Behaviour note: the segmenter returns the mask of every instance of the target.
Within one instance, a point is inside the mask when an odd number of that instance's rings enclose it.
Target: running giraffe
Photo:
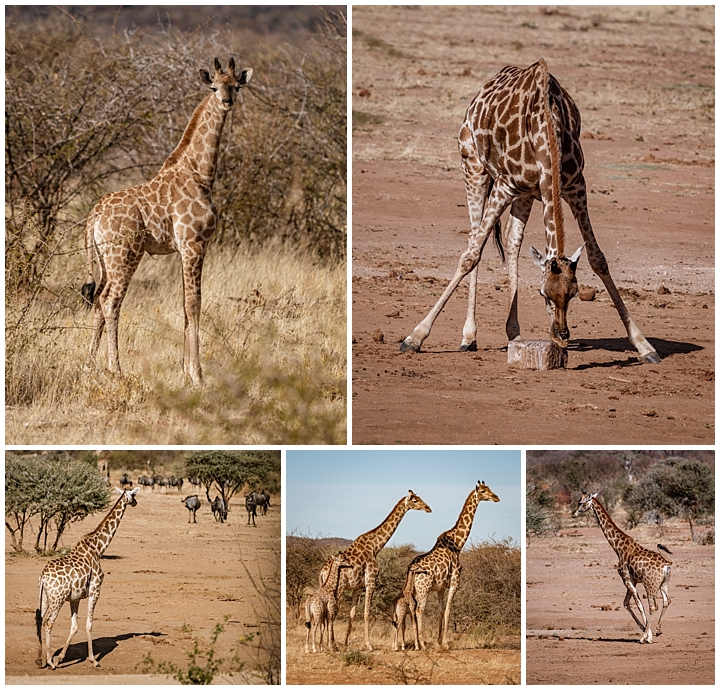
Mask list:
[[[427,316],[402,343],[401,351],[419,351],[435,320],[463,278],[470,273],[468,310],[460,350],[477,350],[475,314],[478,265],[486,242],[492,230],[502,255],[507,252],[510,289],[509,310],[506,326],[508,340],[521,339],[517,310],[518,258],[526,224],[535,198],[542,202],[546,241],[545,257],[533,247],[531,253],[534,262],[542,271],[541,291],[551,318],[550,337],[560,347],[567,348],[570,336],[567,321],[567,305],[577,293],[576,269],[582,249],[586,247],[590,265],[603,282],[623,322],[630,340],[644,363],[660,363],[660,358],[633,321],[613,281],[605,258],[597,243],[588,214],[583,152],[580,143],[580,113],[572,98],[549,72],[546,60],[541,60],[527,68],[505,67],[486,85],[469,106],[459,134],[459,142],[471,227],[467,249],[463,252],[452,280]],[[563,216],[561,198],[568,203],[579,226],[585,244],[569,257],[565,256]],[[505,229],[501,233],[500,216],[508,206],[512,208]]]
[[[661,554],[642,547],[638,542],[617,527],[607,512],[597,499],[597,494],[588,494],[583,492],[572,517],[576,517],[592,509],[596,515],[603,533],[619,559],[617,569],[626,587],[626,594],[623,604],[643,632],[640,643],[653,643],[652,616],[658,609],[657,600],[658,593],[664,602],[655,629],[655,636],[661,635],[661,621],[664,613],[671,602],[668,592],[672,561]],[[647,595],[650,618],[646,614],[637,587],[639,583],[643,583]],[[630,599],[634,600],[642,618],[642,623],[630,606]],[[658,548],[670,553],[666,547],[658,543]]]
[[[39,644],[37,666],[43,668],[47,665],[53,670],[61,663],[78,628],[77,617],[80,599],[88,598],[86,630],[88,638],[88,660],[96,667],[100,666],[93,653],[92,636],[93,612],[99,597],[104,575],[99,561],[118,528],[127,506],[137,506],[135,497],[141,487],[128,491],[114,487],[120,498],[94,531],[82,537],[68,555],[50,561],[43,570],[38,582],[39,607],[36,611],[36,625]],[[53,662],[51,639],[53,625],[65,601],[69,601],[71,610],[71,628],[69,636],[58,657],[57,663]]]
[[[195,110],[176,149],[171,153],[155,178],[132,188],[106,195],[94,207],[87,220],[85,242],[90,281],[82,286],[82,294],[95,308],[94,330],[90,348],[90,359],[94,360],[105,326],[108,334],[108,365],[111,372],[119,374],[118,325],[120,309],[131,279],[144,254],[157,255],[179,252],[182,264],[185,322],[184,345],[184,372],[196,386],[203,384],[199,355],[199,323],[201,307],[201,275],[206,249],[217,225],[217,211],[211,197],[216,171],[220,137],[227,116],[241,87],[250,81],[252,69],[246,68],[236,75],[234,58],[230,60],[227,74],[215,57],[213,77],[205,70],[200,70],[201,81],[213,90]],[[93,272],[93,252],[97,255],[100,268],[100,280],[96,287]]]

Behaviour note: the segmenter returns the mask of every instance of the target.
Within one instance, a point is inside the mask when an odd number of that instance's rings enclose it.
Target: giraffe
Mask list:
[[[521,338],[517,308],[518,258],[526,224],[535,198],[542,202],[546,241],[546,255],[531,247],[532,260],[542,271],[541,293],[551,318],[550,337],[559,347],[568,348],[567,310],[570,300],[578,293],[576,271],[581,252],[586,246],[589,264],[603,282],[625,327],[629,338],[643,363],[660,363],[660,358],[633,321],[611,277],[607,262],[597,243],[588,214],[586,185],[583,174],[584,160],[580,140],[580,113],[572,98],[549,72],[546,60],[541,60],[527,68],[505,67],[478,94],[467,110],[458,138],[471,227],[467,248],[461,256],[452,280],[426,317],[401,344],[401,351],[419,351],[435,320],[463,278],[469,274],[469,301],[460,350],[477,350],[475,314],[478,264],[491,230],[502,256],[507,252],[509,283],[509,313],[505,324],[508,341]],[[562,198],[569,204],[585,243],[569,257],[565,256]],[[509,205],[511,209],[504,231],[500,226],[500,216]]]
[[[459,556],[469,537],[477,507],[481,501],[500,502],[498,496],[483,482],[479,482],[467,498],[456,523],[453,528],[441,534],[430,551],[415,558],[408,567],[402,596],[395,602],[394,613],[394,623],[402,624],[403,639],[405,615],[409,612],[413,625],[416,650],[427,648],[423,639],[423,616],[430,591],[437,591],[440,608],[440,619],[438,643],[444,649],[449,649],[448,630],[452,601],[457,590],[462,567],[459,561]],[[397,629],[393,650],[397,651]],[[447,590],[447,601],[445,601],[445,590]]]
[[[371,599],[376,586],[379,568],[376,558],[380,551],[390,539],[396,530],[405,514],[410,510],[421,510],[431,514],[431,508],[410,489],[408,494],[397,503],[388,516],[378,527],[359,536],[343,553],[344,560],[353,565],[352,569],[343,570],[340,576],[339,593],[349,590],[353,593],[348,625],[343,646],[347,647],[360,596],[365,591],[364,617],[365,629],[365,645],[368,651],[372,651],[369,632]],[[330,560],[324,564],[319,577],[320,584],[326,581],[331,564]],[[329,622],[329,638],[331,647],[335,647],[333,620]]]
[[[331,565],[325,581],[314,594],[309,597],[306,603],[306,620],[305,625],[307,629],[306,638],[305,652],[309,653],[310,636],[312,631],[312,652],[316,654],[316,633],[319,627],[320,634],[319,647],[322,652],[324,630],[328,628],[328,641],[331,651],[335,651],[335,643],[330,641],[329,634],[329,627],[334,620],[337,610],[337,593],[342,568],[349,568],[353,566],[344,561],[342,552],[330,558]]]
[[[120,309],[131,279],[145,252],[153,256],[179,252],[182,265],[185,321],[183,370],[195,386],[203,384],[199,355],[199,323],[201,307],[201,275],[206,249],[217,225],[217,211],[210,196],[216,173],[219,143],[225,120],[241,87],[250,81],[253,70],[245,67],[236,75],[234,58],[230,58],[228,71],[224,72],[215,57],[213,77],[205,70],[199,70],[202,83],[213,89],[195,110],[177,147],[168,157],[156,177],[148,182],[104,196],[88,215],[85,238],[86,258],[89,268],[89,280],[81,289],[88,303],[95,305],[94,330],[90,347],[90,360],[94,361],[105,326],[108,334],[108,365],[111,372],[120,374],[118,347],[118,322]],[[93,273],[93,253],[97,256],[101,276],[96,287]]]
[[[597,493],[591,494],[583,492],[572,517],[576,517],[592,509],[596,515],[604,535],[619,558],[617,570],[626,588],[626,594],[623,604],[643,632],[640,643],[653,643],[652,615],[658,609],[657,602],[658,593],[662,597],[663,603],[654,632],[655,637],[661,635],[661,622],[664,612],[671,602],[668,592],[672,561],[661,554],[642,547],[638,542],[617,527],[597,498]],[[644,585],[648,600],[649,618],[646,614],[636,586],[640,583]],[[633,599],[642,617],[642,623],[629,604]],[[658,549],[671,553],[666,547],[658,543]]]
[[[100,667],[93,653],[92,634],[93,612],[99,598],[100,590],[104,577],[100,563],[100,559],[116,532],[127,506],[137,506],[135,497],[140,487],[127,491],[114,487],[120,498],[94,531],[82,537],[68,554],[49,562],[42,571],[38,582],[39,607],[36,611],[36,624],[39,646],[36,664],[39,668],[49,667],[54,670],[63,660],[67,650],[78,628],[77,619],[80,599],[88,598],[88,607],[86,629],[88,640],[88,658],[94,667]],[[53,625],[65,601],[69,601],[71,610],[71,629],[67,640],[57,659],[57,663],[53,662],[51,639]]]

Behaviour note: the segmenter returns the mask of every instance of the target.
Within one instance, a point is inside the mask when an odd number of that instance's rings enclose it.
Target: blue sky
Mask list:
[[[455,524],[465,500],[478,481],[484,481],[500,498],[500,503],[482,502],[476,514],[470,539],[476,543],[491,538],[500,539],[508,537],[520,544],[522,494],[520,477],[521,451],[503,450],[288,450],[286,457],[286,531],[314,537],[340,537],[352,539],[380,525],[398,501],[412,489],[432,508],[432,513],[408,511],[389,544],[413,544],[423,552],[431,549],[438,535]]]

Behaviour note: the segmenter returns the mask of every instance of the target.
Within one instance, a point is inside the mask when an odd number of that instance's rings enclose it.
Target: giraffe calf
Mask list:
[[[323,648],[323,636],[327,629],[328,645],[333,652],[334,638],[331,634],[331,630],[337,610],[337,592],[342,568],[353,568],[352,564],[345,562],[341,553],[331,557],[331,565],[324,583],[308,599],[305,606],[306,618],[305,626],[307,627],[305,652],[310,653],[310,638],[312,633],[312,652],[317,654],[316,635],[318,628],[320,633],[319,646],[321,652]]]
[[[416,607],[417,603],[413,596],[414,580],[415,570],[409,569],[406,576],[406,580],[401,594],[395,601],[393,605],[393,616],[392,620],[393,630],[393,651],[405,650],[405,641],[406,617],[410,615],[414,633],[416,651],[420,649],[417,632]]]

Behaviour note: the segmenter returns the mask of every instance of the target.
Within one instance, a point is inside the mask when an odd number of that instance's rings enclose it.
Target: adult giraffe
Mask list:
[[[201,307],[201,273],[206,250],[217,224],[217,211],[210,196],[216,173],[219,143],[224,123],[241,87],[250,81],[252,69],[246,68],[236,75],[234,58],[230,58],[228,71],[224,72],[215,57],[213,77],[205,70],[200,70],[201,81],[213,90],[195,110],[176,149],[169,155],[156,177],[148,182],[104,196],[93,209],[87,220],[85,242],[90,279],[82,288],[82,293],[95,308],[94,330],[90,348],[90,359],[94,360],[104,328],[108,329],[108,365],[111,372],[120,374],[118,347],[118,324],[120,309],[131,279],[144,253],[159,255],[179,252],[182,264],[185,320],[183,369],[194,385],[202,385],[202,376],[199,355],[199,323]],[[100,267],[99,282],[96,287],[93,271],[93,252],[97,256]]]
[[[568,346],[567,310],[569,302],[577,293],[576,269],[583,245],[570,257],[565,257],[563,216],[561,198],[568,203],[581,231],[591,267],[603,282],[625,326],[629,338],[644,363],[658,363],[661,359],[633,321],[613,281],[605,258],[596,241],[588,214],[586,186],[583,174],[584,161],[580,141],[580,113],[572,98],[549,72],[546,60],[541,60],[527,68],[504,67],[479,93],[468,108],[459,136],[459,142],[471,227],[467,248],[462,255],[452,280],[427,316],[402,343],[401,351],[419,351],[435,320],[463,278],[470,273],[469,302],[460,350],[477,350],[475,315],[477,268],[485,244],[492,230],[499,245],[507,254],[510,289],[510,304],[506,327],[508,341],[521,338],[517,310],[518,258],[526,224],[535,198],[542,202],[546,241],[545,257],[533,247],[531,253],[534,263],[542,269],[541,291],[551,318],[550,337],[561,348]],[[508,205],[512,209],[505,229],[501,234],[499,218]]]
[[[342,553],[344,562],[351,564],[352,568],[342,570],[337,592],[341,594],[348,589],[352,592],[352,602],[344,644],[347,648],[360,595],[365,591],[364,621],[365,625],[365,645],[368,650],[372,651],[369,632],[371,600],[377,583],[379,568],[376,557],[395,532],[405,514],[410,510],[421,510],[431,514],[431,508],[416,494],[411,489],[408,494],[397,503],[388,516],[378,527],[361,535]],[[319,577],[321,587],[326,582],[334,561],[331,557],[324,565]],[[329,647],[335,648],[333,619],[329,623]]]
[[[88,660],[96,667],[100,666],[93,653],[92,636],[93,615],[104,577],[100,562],[100,558],[107,548],[118,528],[127,506],[137,506],[135,497],[141,488],[126,491],[116,487],[115,491],[121,495],[118,501],[94,531],[82,537],[68,555],[50,561],[42,571],[38,584],[39,607],[36,611],[36,624],[39,646],[36,665],[43,669],[46,665],[54,669],[61,663],[78,628],[77,617],[80,599],[88,598],[88,607],[86,629],[88,640]],[[69,636],[55,663],[52,655],[51,638],[53,625],[65,601],[69,601],[71,610],[71,628]]]

